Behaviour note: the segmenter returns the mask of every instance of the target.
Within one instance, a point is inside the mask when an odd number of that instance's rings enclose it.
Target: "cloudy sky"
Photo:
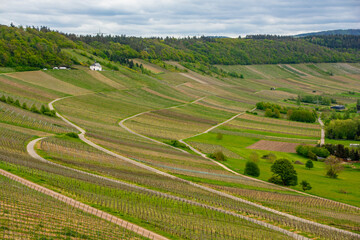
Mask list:
[[[124,34],[134,36],[191,36],[210,35],[235,37],[239,35],[254,34],[276,34],[285,35],[316,31],[339,29],[360,28],[360,0],[214,0],[88,0],[63,0],[59,1],[49,0],[0,0],[0,24],[8,25],[12,22],[16,25],[45,26],[64,32],[80,34],[94,34],[100,31],[106,34]]]

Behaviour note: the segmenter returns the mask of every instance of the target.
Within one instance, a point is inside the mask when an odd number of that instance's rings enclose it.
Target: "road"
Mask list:
[[[236,201],[248,204],[256,207],[260,209],[264,210],[301,222],[313,225],[322,228],[326,230],[330,230],[340,232],[352,236],[360,238],[360,234],[358,234],[319,223],[298,217],[282,212],[260,205],[235,196],[230,194],[213,189],[184,179],[177,177],[144,164],[123,156],[115,153],[100,146],[85,138],[86,131],[80,127],[71,122],[62,116],[58,113],[55,114],[62,119],[67,123],[74,127],[80,131],[79,138],[86,143],[95,148],[108,154],[137,166],[145,169],[160,175],[164,176],[186,183],[190,185],[221,196],[232,199]],[[64,98],[60,98],[53,101],[49,103],[49,108],[54,111],[53,103]],[[223,124],[230,120],[228,120],[221,123]],[[284,229],[281,229],[283,233]],[[272,225],[271,225],[273,227],[277,227]],[[290,232],[288,233],[295,234]],[[255,179],[259,181],[261,180]],[[348,205],[352,207],[354,206]]]

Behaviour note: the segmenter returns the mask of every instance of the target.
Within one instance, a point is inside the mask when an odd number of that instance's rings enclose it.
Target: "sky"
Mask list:
[[[177,37],[196,36],[222,36],[235,37],[253,34],[267,34],[290,35],[308,32],[339,29],[360,29],[360,0],[233,0],[108,0],[63,0],[59,1],[47,0],[0,0],[0,24],[8,25],[12,23],[17,26],[47,26],[54,30],[68,33],[83,34],[95,34],[100,32],[105,34],[149,37],[154,36],[173,36]]]

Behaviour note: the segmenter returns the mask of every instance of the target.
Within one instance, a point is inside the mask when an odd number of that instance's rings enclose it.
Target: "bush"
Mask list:
[[[265,159],[272,163],[277,159],[276,155],[272,153],[268,153],[270,154],[263,155],[262,158],[263,159]]]
[[[306,168],[310,169],[314,167],[312,160],[308,160],[305,165],[306,167]]]
[[[19,100],[16,100],[14,103],[15,106],[20,107],[20,104]]]
[[[303,180],[300,184],[303,190],[303,191],[310,190],[312,189],[311,184],[310,186],[310,182],[309,184],[306,180]]]
[[[36,113],[40,113],[40,112],[35,105],[31,105],[33,106],[30,108],[30,111]]]
[[[175,147],[179,148],[188,149],[188,147],[184,144],[180,142],[177,140],[171,140],[168,144]]]
[[[3,94],[2,97],[0,99],[1,102],[5,102],[6,104],[6,98]]]
[[[330,177],[331,178],[336,178],[338,177],[338,173],[342,171],[343,170],[342,161],[338,158],[332,155],[325,159],[326,169],[327,169],[326,176]]]
[[[79,138],[78,134],[73,132],[69,132],[71,133],[66,133],[65,135],[72,138]]]
[[[222,140],[223,138],[223,134],[221,133],[217,133],[216,139],[218,140]]]
[[[289,110],[288,113],[288,119],[294,121],[305,122],[314,123],[316,120],[316,112],[305,109],[296,109],[292,110]]]
[[[257,177],[260,175],[260,170],[258,166],[255,162],[251,161],[247,161],[244,172],[245,176],[246,175]]]
[[[278,177],[281,180],[281,184],[287,186],[293,186],[297,185],[297,174],[293,166],[289,160],[285,159],[277,159],[271,167],[271,171],[273,172],[273,177],[268,180],[270,181],[270,180],[274,181],[274,176],[277,180]]]
[[[14,101],[9,95],[6,100],[6,103],[11,104],[15,103],[14,102]]]
[[[27,104],[24,102],[21,107],[26,110],[29,110]]]
[[[210,154],[209,153],[209,157],[218,161],[226,161],[226,156],[221,152],[223,151],[217,151],[217,152]]]

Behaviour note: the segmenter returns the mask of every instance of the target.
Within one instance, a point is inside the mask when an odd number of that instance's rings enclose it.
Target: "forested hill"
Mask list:
[[[63,48],[75,48],[76,44],[61,34],[51,31],[44,27],[40,29],[11,27],[5,26],[0,26],[0,65],[8,67],[47,67],[61,65],[68,65],[72,64],[70,57],[60,51]]]
[[[360,34],[360,29],[350,29],[342,30],[344,29],[339,29],[337,30],[333,30],[325,31],[315,32],[300,34],[296,35],[296,37],[317,36],[332,35],[350,35],[359,36]]]
[[[12,67],[48,67],[62,65],[69,65],[75,62],[60,49],[70,48],[81,49],[95,55],[112,61],[121,62],[127,59],[134,58],[170,60],[189,62],[197,62],[209,64],[267,64],[313,62],[360,62],[360,50],[352,48],[348,51],[341,49],[332,49],[328,46],[322,46],[307,39],[297,38],[260,35],[245,39],[235,38],[192,37],[179,39],[173,38],[147,38],[119,36],[105,36],[101,35],[93,36],[77,36],[73,34],[63,34],[52,31],[45,27],[38,28],[7,26],[0,26],[0,65]]]

